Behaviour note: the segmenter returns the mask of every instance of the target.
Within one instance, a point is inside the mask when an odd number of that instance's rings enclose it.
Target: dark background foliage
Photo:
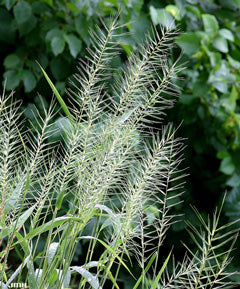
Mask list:
[[[187,61],[186,68],[182,73],[183,78],[178,84],[183,90],[175,107],[169,114],[169,119],[178,124],[184,120],[178,134],[187,138],[186,142],[188,146],[185,152],[185,165],[189,167],[188,171],[190,175],[187,179],[185,199],[185,205],[180,205],[175,209],[180,213],[184,213],[186,218],[193,220],[193,214],[188,203],[194,203],[203,214],[212,213],[213,208],[221,201],[223,195],[227,190],[227,195],[224,210],[225,218],[232,220],[240,217],[240,99],[239,95],[240,87],[240,0],[208,0],[204,1],[196,0],[173,0],[169,1],[147,0],[110,0],[106,1],[96,0],[75,1],[55,0],[30,1],[24,0],[2,0],[0,6],[0,75],[3,76],[2,83],[7,78],[6,91],[16,90],[15,96],[22,99],[26,118],[33,118],[34,103],[41,110],[40,94],[46,104],[52,99],[52,94],[37,64],[36,60],[43,66],[67,102],[65,91],[67,80],[76,70],[77,59],[85,55],[86,47],[91,47],[89,29],[93,29],[96,24],[101,26],[100,17],[107,22],[110,15],[115,15],[121,8],[120,21],[121,25],[127,23],[123,30],[132,32],[127,36],[121,36],[120,42],[124,52],[111,64],[116,68],[120,68],[125,59],[124,54],[129,55],[143,39],[144,33],[150,29],[152,21],[155,25],[160,24],[164,26],[177,26],[183,32],[176,41],[178,47],[183,50],[182,62]],[[178,223],[173,226],[171,234],[172,240],[181,238],[184,242],[187,237],[183,230],[185,225]],[[237,256],[231,266],[240,268],[237,262]]]

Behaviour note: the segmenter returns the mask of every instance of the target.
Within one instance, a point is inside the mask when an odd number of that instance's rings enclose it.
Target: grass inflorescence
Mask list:
[[[68,107],[42,68],[43,72],[53,90],[66,116],[62,118],[67,125],[62,127],[62,143],[48,141],[55,132],[54,122],[55,112],[54,101],[43,113],[37,112],[35,125],[28,131],[22,130],[20,104],[13,101],[13,94],[6,96],[4,92],[0,98],[0,233],[1,247],[0,288],[8,288],[14,282],[27,284],[28,288],[119,288],[121,270],[130,278],[134,289],[141,288],[232,288],[233,284],[228,277],[232,275],[225,269],[231,260],[230,255],[236,236],[236,230],[227,229],[233,224],[219,225],[219,212],[215,213],[212,220],[205,220],[196,212],[203,229],[199,230],[189,223],[189,232],[198,249],[197,253],[186,246],[188,252],[180,263],[175,264],[171,251],[164,255],[160,252],[169,227],[178,220],[173,208],[183,201],[184,180],[185,172],[182,167],[184,143],[182,138],[176,136],[176,132],[172,124],[162,125],[168,109],[172,107],[179,93],[178,82],[178,73],[184,68],[179,63],[179,58],[173,63],[171,55],[178,32],[169,28],[157,30],[154,27],[136,53],[132,53],[121,73],[112,82],[113,71],[109,63],[119,52],[118,46],[120,42],[117,18],[108,26],[103,23],[103,27],[91,32],[93,50],[89,50],[89,57],[79,63],[79,72],[75,75],[67,92],[71,105]],[[86,253],[74,260],[79,243],[86,248]],[[15,264],[11,264],[12,256],[19,261]],[[110,87],[111,94],[107,94]]]

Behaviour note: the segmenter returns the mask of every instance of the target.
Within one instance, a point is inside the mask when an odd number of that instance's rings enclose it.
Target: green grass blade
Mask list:
[[[32,239],[33,238],[51,229],[61,226],[65,223],[68,222],[73,221],[81,223],[82,221],[82,219],[81,218],[73,217],[63,217],[65,216],[61,217],[55,218],[55,220],[52,220],[34,229],[27,234],[22,240]],[[19,241],[18,241],[11,246],[14,246],[21,242]]]
[[[126,269],[130,274],[134,277],[130,270],[120,257],[114,252],[114,250],[103,241],[95,237],[91,236],[84,236],[77,238],[80,239],[94,239],[98,241],[109,251],[115,256],[118,260]]]
[[[87,270],[82,266],[73,266],[69,268],[72,270],[70,271],[75,271],[79,273],[79,274],[83,276],[83,278],[93,287],[91,288],[98,289],[102,289],[102,287],[100,286],[98,278],[92,274],[92,273]]]
[[[145,276],[151,266],[157,255],[157,252],[155,252],[148,263],[144,271],[144,274]],[[137,289],[137,288],[142,280],[143,278],[143,274],[141,274],[141,275],[137,281],[134,287],[133,288],[133,289]]]
[[[110,270],[108,273],[109,280],[110,279],[114,286],[114,288],[120,289],[118,285],[115,280],[114,276],[112,274]]]
[[[27,219],[31,216],[35,208],[35,206],[34,206],[32,207],[31,207],[22,214],[19,218],[19,219],[13,222],[12,225],[7,228],[4,228],[4,229],[0,231],[0,239],[4,239],[6,236],[10,235],[12,230],[16,227],[19,227],[24,224]]]
[[[29,243],[25,240],[23,240],[23,236],[18,232],[16,230],[15,234],[17,238],[20,242],[20,244],[25,254],[25,256],[29,256],[29,261],[27,262],[28,272],[28,278],[29,284],[31,288],[37,288],[37,284],[34,272],[34,267],[32,258],[30,258],[31,252],[31,248],[30,250]]]
[[[48,83],[52,89],[60,104],[62,108],[66,115],[73,124],[73,119],[71,114],[69,110],[61,96],[56,88],[50,79],[45,71],[39,63],[38,64],[44,75]]]
[[[169,260],[172,253],[172,250],[171,250],[168,256],[164,262],[164,263],[161,268],[157,276],[156,277],[156,278],[153,283],[152,288],[152,289],[156,289],[157,287],[162,274],[165,269],[167,265]]]

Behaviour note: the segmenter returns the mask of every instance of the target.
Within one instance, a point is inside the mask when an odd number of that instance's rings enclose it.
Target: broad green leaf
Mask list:
[[[124,0],[125,4],[126,2],[128,7],[133,9],[139,12],[140,12],[144,2],[144,0]],[[119,3],[119,8],[121,8],[121,6]],[[118,2],[117,0],[116,2]]]
[[[71,272],[68,268],[67,272],[64,277],[63,283],[64,289],[68,289],[71,279]],[[59,276],[61,276],[61,273],[59,273]],[[70,287],[69,289],[71,289]]]
[[[213,47],[220,51],[220,52],[224,53],[228,53],[229,49],[228,51],[228,44],[227,40],[223,37],[222,36],[218,36],[214,39],[213,43]]]
[[[198,0],[187,0],[187,2],[193,5],[194,5],[198,4]]]
[[[5,3],[6,8],[9,10],[12,8],[17,1],[18,0],[6,0]]]
[[[35,88],[37,84],[36,79],[32,72],[31,72],[28,70],[24,70],[23,72],[22,70],[22,74],[21,77],[23,81],[25,90],[25,92],[30,92]]]
[[[231,91],[230,96],[229,94],[225,95],[222,96],[220,102],[221,100],[222,105],[230,111],[234,112],[236,108],[236,102],[238,98],[238,92],[235,85],[233,85]]]
[[[201,13],[198,8],[199,7],[193,6],[189,6],[185,8],[187,9],[185,10],[189,11],[194,14],[194,17],[195,15],[197,19],[201,19]]]
[[[131,30],[131,35],[128,35],[131,37],[122,37],[120,38],[124,40],[122,41],[132,46],[137,49],[137,47],[136,43],[141,43],[139,42],[144,41],[145,35],[151,28],[151,23],[149,19],[145,16],[141,15],[143,16],[133,14],[131,18],[131,25],[128,25],[132,27],[127,29]],[[129,40],[127,42],[123,41],[125,40]]]
[[[16,35],[15,31],[14,20],[12,16],[6,9],[0,8],[0,42],[12,44],[14,43],[15,35]]]
[[[55,36],[51,41],[51,47],[54,54],[56,56],[60,54],[64,51],[65,46],[65,42],[63,38],[58,36]]]
[[[203,107],[204,106],[199,106],[197,110],[197,113],[200,118],[200,119],[204,120],[205,118],[205,111]]]
[[[18,27],[20,34],[21,38],[23,35],[27,35],[30,32],[35,28],[37,24],[37,20],[35,16],[33,15],[32,14],[28,20],[24,22],[19,24]]]
[[[234,36],[232,32],[230,30],[226,29],[220,29],[219,31],[219,35],[220,35],[226,39],[230,41],[234,41]]]
[[[82,13],[77,17],[75,18],[74,22],[77,33],[78,33],[86,44],[88,46],[90,46],[90,41],[88,31],[89,33],[89,27],[93,27],[94,24],[93,19],[92,17],[88,17]]]
[[[4,78],[6,81],[6,90],[12,90],[16,88],[20,83],[20,80],[18,72],[15,70],[9,70],[4,73]]]
[[[67,117],[68,117],[71,122],[73,122],[72,116],[65,103],[59,93],[50,79],[44,70],[41,66],[39,63],[39,65],[47,81],[52,89],[60,104]]]
[[[220,68],[222,58],[220,53],[218,52],[212,52],[208,51],[207,53],[210,59],[211,65],[211,66],[217,70]]]
[[[66,82],[62,81],[57,81],[55,85],[56,89],[58,90],[60,95],[64,94],[66,89]]]
[[[228,85],[226,81],[225,82],[223,78],[222,80],[218,81],[216,81],[212,82],[212,84],[219,92],[223,93],[227,93],[228,91]]]
[[[120,46],[124,49],[128,56],[130,56],[132,51],[133,51],[133,47],[131,45],[124,43],[120,43]]]
[[[186,94],[182,93],[179,99],[179,102],[185,105],[190,105],[196,98],[196,96],[192,94]]]
[[[193,93],[194,95],[192,97],[198,98],[199,96],[207,94],[209,90],[209,85],[207,83],[207,78],[206,75],[203,79],[199,78],[201,79],[196,80],[194,84],[193,85]]]
[[[98,261],[92,261],[88,262],[88,263],[83,265],[84,268],[99,267],[105,267],[103,264]]]
[[[227,186],[228,185],[234,188],[234,187],[236,188],[240,186],[240,178],[239,174],[235,173],[234,173],[227,182]]]
[[[53,0],[39,0],[46,3],[51,7],[53,7]]]
[[[204,28],[205,32],[212,38],[213,38],[217,35],[219,27],[217,20],[214,15],[207,14],[203,14],[202,16]]]
[[[53,75],[56,79],[56,80],[61,81],[65,80],[65,79],[69,74],[71,72],[71,68],[69,64],[66,60],[61,57],[62,58],[53,58],[51,62],[50,63],[50,68]]]
[[[158,13],[157,9],[152,6],[150,6],[150,13],[151,19],[154,25],[155,25],[159,24]]]
[[[227,55],[228,61],[230,65],[234,68],[238,70],[240,70],[240,61],[238,61],[235,59],[234,59],[229,55]]]
[[[42,269],[38,269],[38,267],[35,271],[35,276],[38,284],[39,283],[40,283],[43,271]]]
[[[38,2],[33,2],[32,5],[32,11],[34,14],[38,14],[38,15],[42,16],[46,13],[49,13],[50,11],[50,9],[47,4],[43,3],[44,2],[36,1]]]
[[[199,36],[194,33],[190,32],[188,33],[187,33],[180,35],[176,41],[176,43],[184,50],[182,51],[188,55],[191,55],[195,53],[200,50],[200,40]]]
[[[75,271],[82,275],[91,286],[95,289],[100,289],[102,288],[99,283],[98,279],[91,273],[82,266],[81,267],[79,266],[74,266],[70,267],[71,272],[72,271]]]
[[[233,1],[237,8],[240,8],[240,0],[233,0]]]
[[[51,272],[48,282],[51,289],[53,285],[58,279],[58,273],[57,269],[55,269]]]
[[[229,217],[232,222],[233,220],[233,222],[240,218],[240,212],[239,208],[240,204],[240,200],[239,187],[235,187],[231,190],[227,192],[226,201],[224,205],[225,214]],[[238,173],[238,177],[240,180],[240,176]],[[239,229],[239,226],[238,227]]]
[[[49,287],[56,289],[58,288],[54,283],[58,280],[62,280],[63,278],[63,283],[61,288],[66,289],[70,289],[72,288],[68,288],[70,283],[71,277],[71,271],[69,270],[68,269],[64,276],[62,279],[63,270],[55,269],[54,269],[52,274],[49,279]],[[38,275],[38,283],[39,283],[42,276],[42,269],[37,269],[35,275]]]
[[[69,35],[64,35],[64,37],[66,41],[68,44],[71,55],[75,58],[76,58],[79,53],[80,52],[82,47],[82,43],[81,40],[74,35],[72,34],[67,34]]]
[[[222,59],[220,68],[219,69],[215,71],[215,75],[221,77],[226,81],[232,82],[236,81],[236,77],[235,75],[231,73],[230,67],[226,60],[224,60]]]
[[[232,175],[233,171],[234,173],[235,167],[235,166],[233,162],[231,157],[230,156],[225,158],[221,161],[220,167],[220,171],[227,175]]]
[[[19,57],[15,54],[10,54],[5,58],[3,63],[6,69],[15,69],[19,67],[21,61]]]
[[[211,42],[212,44],[212,40],[208,33],[203,31],[196,31],[195,34],[199,37],[201,45],[204,45],[208,47]],[[207,50],[209,50],[204,47],[204,51],[205,49]]]
[[[181,17],[180,12],[177,6],[173,5],[167,5],[165,8],[165,10],[171,13],[176,20],[181,20]]]
[[[48,252],[48,264],[50,265],[58,248],[59,244],[60,243],[54,242],[50,244]]]
[[[229,153],[225,150],[220,150],[217,154],[217,158],[222,159],[229,157]]]
[[[45,70],[48,64],[48,57],[44,54],[40,52],[38,55],[37,59],[38,61]],[[34,67],[35,67],[36,71],[37,72],[38,72],[37,67],[35,64],[37,63],[34,61],[34,65],[31,66]],[[39,71],[41,71],[40,67],[38,67],[39,69]]]
[[[228,92],[228,88],[227,77],[224,72],[224,68],[225,68],[227,73],[227,70],[225,66],[223,65],[222,65],[219,70],[210,75],[210,76],[208,80],[208,84],[209,83],[216,88],[219,92],[223,93],[227,93]]]
[[[74,13],[78,13],[77,14],[79,13],[79,9],[75,3],[71,2],[67,2],[66,6],[67,6],[68,9]]]
[[[14,6],[13,12],[16,20],[18,24],[21,24],[25,22],[29,19],[32,14],[32,10],[31,6],[27,1],[21,0]]]
[[[231,106],[231,110],[233,110],[233,112],[236,108],[236,103],[238,99],[239,95],[239,91],[237,89],[235,85],[233,85],[232,88],[230,95],[229,100]]]
[[[63,36],[63,32],[59,29],[58,28],[55,28],[51,29],[51,30],[47,32],[45,39],[47,42],[51,42],[53,38],[54,39],[56,37],[62,38],[61,37]]]
[[[170,28],[175,28],[174,19],[171,13],[170,13],[164,9],[157,9],[152,6],[150,6],[150,12],[151,18],[154,24],[155,25],[160,24],[164,26],[165,27]]]

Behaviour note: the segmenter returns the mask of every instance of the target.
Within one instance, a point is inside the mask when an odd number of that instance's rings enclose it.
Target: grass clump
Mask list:
[[[189,223],[189,231],[199,250],[195,252],[188,248],[188,254],[181,263],[168,267],[173,252],[168,252],[166,259],[162,259],[161,248],[168,229],[177,219],[172,208],[180,202],[183,191],[184,172],[181,168],[182,155],[184,146],[181,138],[175,136],[176,132],[171,124],[152,130],[153,123],[160,124],[168,109],[172,107],[179,92],[177,73],[183,69],[177,61],[173,63],[170,56],[177,34],[175,30],[163,29],[159,32],[154,28],[146,38],[146,43],[140,45],[138,52],[131,55],[121,73],[112,83],[108,81],[114,74],[109,65],[110,61],[118,54],[118,24],[116,19],[108,26],[103,23],[104,30],[98,28],[92,32],[92,46],[95,51],[89,50],[89,58],[80,62],[79,73],[75,75],[68,92],[71,104],[68,108],[45,73],[45,76],[52,87],[66,115],[60,119],[66,125],[62,127],[63,142],[59,143],[50,142],[51,137],[55,132],[54,118],[55,105],[51,104],[48,110],[44,108],[44,115],[37,112],[36,123],[30,131],[24,132],[21,128],[19,105],[13,101],[13,95],[0,97],[0,190],[1,208],[0,212],[1,246],[0,288],[7,288],[14,282],[26,283],[31,288],[120,288],[119,274],[122,270],[132,278],[133,288],[229,288],[233,285],[226,270],[230,260],[230,254],[235,238],[235,230],[226,231],[230,225],[219,226],[219,213],[215,213],[212,221],[206,221],[197,213],[202,226],[201,232]],[[79,243],[84,244],[87,249],[84,258],[73,261]],[[138,263],[138,274],[134,276],[132,266],[133,261]],[[15,265],[10,263],[13,253],[19,257]],[[111,97],[107,92],[110,87]],[[229,243],[229,248],[224,247]]]

